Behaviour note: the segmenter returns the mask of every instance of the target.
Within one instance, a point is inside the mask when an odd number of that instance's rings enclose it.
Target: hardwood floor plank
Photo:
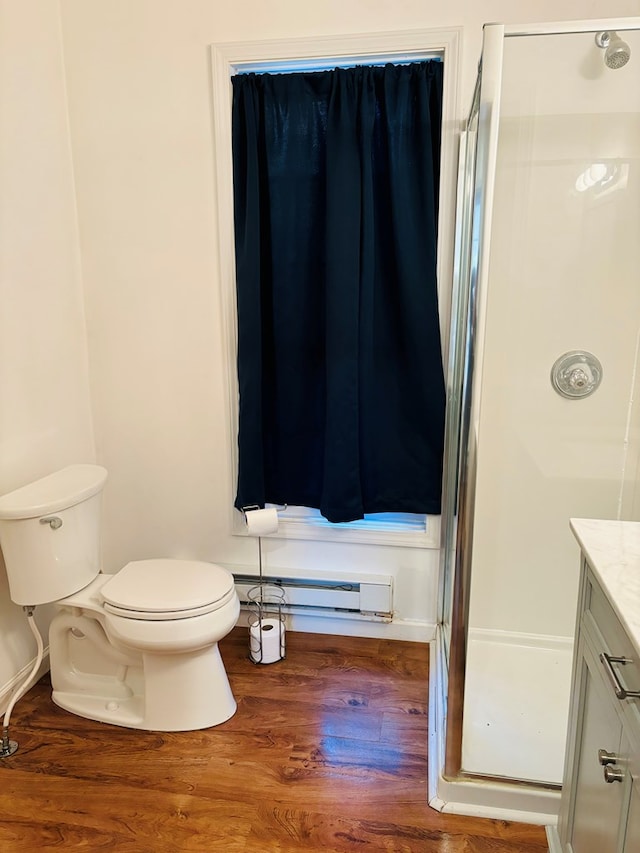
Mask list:
[[[347,706],[352,708],[364,706],[377,711],[398,711],[406,713],[427,715],[428,703],[428,686],[411,679],[395,679],[389,676],[357,676],[337,670],[329,676],[312,677],[300,674],[292,678],[284,667],[288,664],[288,660],[257,670],[249,663],[250,669],[228,673],[233,691],[239,696],[250,696],[261,699],[287,700],[293,698],[301,702],[334,706],[340,708]]]
[[[64,848],[74,838],[101,839],[99,849],[123,849],[157,851],[171,850],[208,851],[215,845],[224,843],[231,853],[242,853],[246,848],[245,840],[257,818],[255,810],[248,802],[211,799],[161,792],[154,788],[134,790],[123,784],[105,784],[77,779],[53,777],[36,777],[28,772],[14,770],[3,775],[0,793],[0,840],[3,853],[13,853],[11,846],[21,829],[32,836],[39,834],[39,845],[32,850],[46,849],[45,842],[55,828]],[[29,849],[22,840],[23,846],[12,848],[22,852]],[[233,835],[228,834],[231,826],[235,828]]]
[[[410,748],[424,754],[426,761],[427,739],[427,722],[424,714],[393,712],[383,712],[380,736],[380,741],[387,743],[402,743],[405,748]]]
[[[305,741],[297,743],[292,752],[290,761],[293,766],[317,774],[328,769],[334,772],[346,772],[369,777],[386,776],[405,779],[423,779],[426,775],[426,750],[421,754],[417,755],[407,750],[403,744],[379,744],[375,750],[363,748],[362,743],[344,738],[323,736],[316,741]]]
[[[544,842],[544,831],[541,827],[524,823],[442,813],[425,806],[426,800],[426,784],[423,789],[409,795],[406,799],[400,798],[381,807],[378,803],[363,802],[358,804],[346,803],[340,808],[340,816],[351,821],[363,820],[368,822],[389,821],[394,811],[399,825],[421,827],[447,834],[501,840],[512,844],[514,851]],[[319,808],[315,811],[323,811]]]
[[[428,692],[426,687],[421,684],[400,682],[394,685],[394,689],[390,690],[385,689],[384,685],[376,685],[371,688],[369,699],[369,709],[388,713],[395,712],[424,717],[425,725],[428,714]]]
[[[237,785],[230,776],[234,771],[252,781],[249,789],[252,802],[271,803],[304,810],[331,810],[339,814],[343,804],[359,805],[369,801],[379,806],[389,802],[401,802],[414,796],[416,779],[397,779],[380,776],[376,777],[352,770],[337,770],[330,767],[323,772],[310,772],[302,767],[286,766],[271,762],[256,763],[251,761],[223,762],[212,761],[210,778],[204,777],[197,785],[196,794],[206,797],[220,796],[226,798],[234,797]],[[423,780],[424,808],[429,808],[426,804],[426,780]]]
[[[309,714],[309,702],[282,699],[247,697],[239,700],[239,712],[224,726],[224,732],[243,731],[255,733],[258,727],[262,730],[276,729],[281,733],[292,729],[350,738],[357,740],[376,742],[380,740],[383,720],[383,714],[379,712],[369,712],[366,706],[343,706],[338,708],[314,703],[314,711]]]
[[[20,732],[20,765],[22,769],[54,777],[97,781],[103,784],[115,783],[140,788],[146,787],[150,776],[154,777],[156,789],[173,793],[188,794],[193,791],[199,774],[206,772],[209,756],[199,747],[193,744],[187,749],[181,744],[176,747],[171,747],[171,738],[158,737],[154,742],[144,738],[145,746],[131,746],[119,744],[117,740],[97,743],[85,738],[68,734],[49,743],[42,743],[42,732],[25,729]],[[189,768],[188,777],[183,773],[186,764]],[[100,760],[96,762],[96,754],[100,754]]]
[[[247,844],[247,850],[266,853],[296,853],[303,850],[325,850],[341,853],[357,850],[398,853],[424,853],[429,850],[435,853],[518,853],[542,853],[547,850],[544,844],[519,842],[516,846],[512,842],[489,836],[470,836],[443,828],[375,819],[349,820],[342,816],[330,815],[312,811],[304,812],[276,807],[270,809],[268,814],[261,814],[261,826],[252,828]]]
[[[268,853],[294,853],[307,849],[321,849],[338,853],[356,850],[379,851],[392,851],[396,853],[421,853],[430,849],[452,853],[464,850],[465,838],[456,845],[447,842],[445,833],[417,827],[405,827],[377,821],[367,822],[360,821],[352,822],[338,816],[331,816],[310,812],[301,813],[290,809],[283,810],[273,809],[271,825],[279,830],[271,835],[267,832],[258,834],[254,827],[248,840],[248,849]],[[432,841],[435,846],[429,846]]]

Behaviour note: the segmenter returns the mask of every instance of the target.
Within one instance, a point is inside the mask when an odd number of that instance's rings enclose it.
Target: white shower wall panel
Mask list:
[[[524,687],[509,674],[520,670],[529,692],[542,707],[556,709],[543,733],[525,713],[510,716],[522,725],[512,733],[521,746],[500,764],[499,775],[558,782],[557,756],[550,755],[545,769],[539,761],[549,743],[563,744],[567,712],[568,682],[564,692],[556,679],[569,657],[558,667],[547,668],[549,638],[570,640],[574,631],[579,555],[568,526],[570,517],[637,517],[638,405],[632,402],[637,382],[638,336],[640,325],[640,244],[636,236],[640,213],[640,99],[630,83],[637,78],[637,69],[601,72],[586,65],[594,35],[572,36],[573,63],[539,38],[506,40],[488,294],[486,307],[478,434],[478,453],[470,623],[470,645],[463,740],[464,770],[492,774],[486,757],[499,748],[500,726],[485,725],[481,732],[475,722],[492,717],[485,705]],[[563,399],[551,386],[550,371],[557,358],[570,350],[590,350],[603,364],[602,386],[590,397],[576,400]],[[483,697],[483,679],[477,676],[488,668],[496,689]],[[473,637],[476,631],[500,634],[499,645]],[[612,179],[583,187],[605,168]],[[522,632],[532,638],[525,647],[517,639]],[[532,62],[541,71],[531,78]],[[484,707],[474,721],[473,708]]]
[[[561,784],[563,775],[565,731],[558,723],[559,719],[566,720],[568,714],[572,655],[571,639],[495,631],[474,630],[470,633],[467,662],[469,670],[467,685],[470,699],[464,710],[469,723],[469,736],[464,740],[462,762],[466,769],[475,768],[484,775],[515,778],[528,781]],[[544,691],[538,688],[544,683]]]
[[[635,206],[640,195],[636,159],[627,190],[618,192],[619,199],[586,198],[575,190],[575,182],[603,148],[571,158],[558,149],[556,142],[568,129],[563,118],[548,117],[544,122],[508,121],[502,133],[494,215],[494,234],[482,380],[474,550],[473,624],[484,627],[565,635],[572,634],[578,559],[567,521],[572,516],[618,517],[625,497],[625,471],[636,468],[638,411],[632,407],[640,316],[640,289],[633,286],[639,269],[638,242],[630,230],[638,220],[638,211],[626,211],[620,198]],[[603,365],[603,385],[589,398],[569,401],[555,393],[550,381],[550,369],[558,356],[574,348],[592,351]],[[576,122],[576,142],[597,138],[594,118]],[[540,610],[543,595],[556,591]]]

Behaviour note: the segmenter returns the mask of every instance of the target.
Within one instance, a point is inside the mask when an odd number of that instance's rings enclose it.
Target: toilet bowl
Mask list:
[[[153,559],[130,562],[113,576],[99,572],[97,512],[107,471],[97,465],[72,466],[0,498],[0,543],[4,553],[12,600],[27,606],[52,601],[58,609],[49,629],[52,700],[65,710],[94,720],[133,728],[162,731],[183,731],[210,727],[226,721],[237,708],[217,645],[236,623],[240,607],[232,575],[223,568],[207,562],[171,559]]]
[[[236,707],[217,644],[231,629],[238,619],[239,605],[232,575],[222,568],[202,562],[163,559],[131,562],[115,575],[100,574],[87,587],[55,603],[61,610],[53,619],[49,634],[53,702],[66,710],[99,721],[141,729],[176,731],[204,728],[220,724],[234,715]]]

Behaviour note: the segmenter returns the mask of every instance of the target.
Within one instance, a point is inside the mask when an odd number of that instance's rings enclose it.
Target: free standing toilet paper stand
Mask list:
[[[285,658],[285,621],[282,609],[285,602],[284,590],[276,584],[260,584],[247,591],[249,614],[249,656],[254,664],[265,664],[274,663]]]
[[[277,584],[267,583],[263,580],[262,536],[257,534],[259,573],[259,583],[247,591],[249,614],[248,620],[249,632],[249,659],[256,664],[274,663],[285,658],[285,617],[282,609],[286,602],[283,588]],[[250,535],[252,529],[261,528],[260,520],[253,513],[265,513],[258,506],[242,508]],[[253,523],[257,520],[258,524]]]

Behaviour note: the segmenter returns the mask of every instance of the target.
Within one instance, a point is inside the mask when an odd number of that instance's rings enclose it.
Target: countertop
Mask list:
[[[640,522],[585,519],[571,519],[571,528],[608,599],[629,636],[636,650],[640,656]]]

